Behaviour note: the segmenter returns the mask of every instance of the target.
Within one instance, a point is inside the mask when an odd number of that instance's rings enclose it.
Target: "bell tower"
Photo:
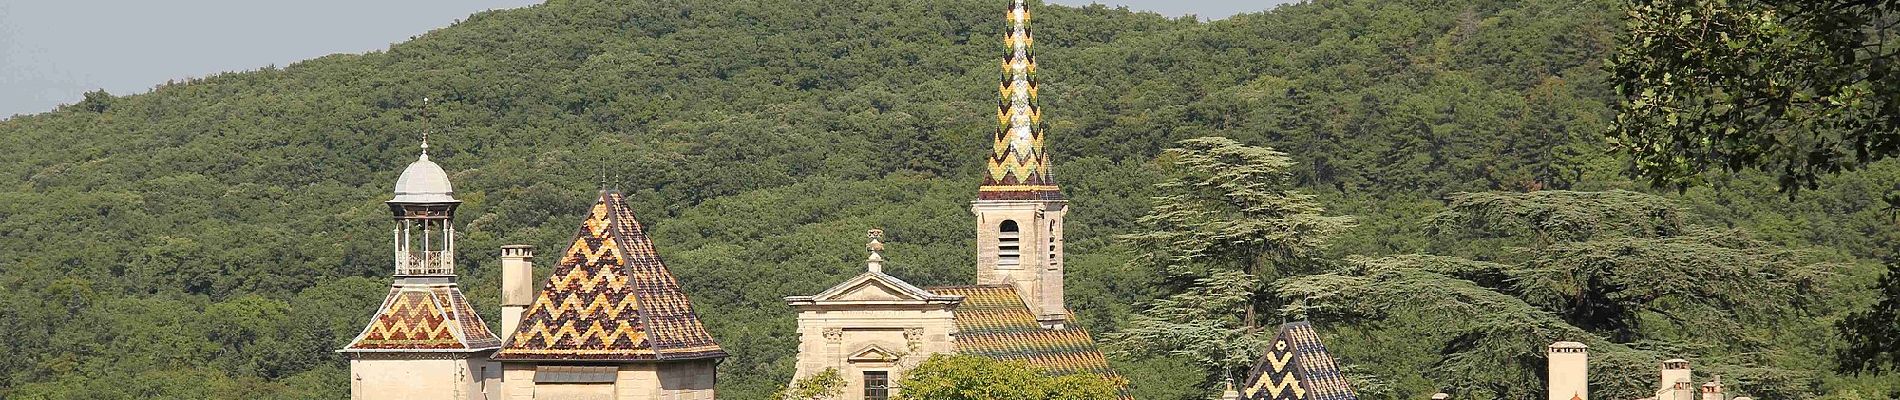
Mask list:
[[[982,284],[1011,284],[1045,328],[1061,328],[1069,316],[1063,301],[1063,242],[1062,229],[1067,203],[1051,175],[1040,106],[1037,101],[1038,86],[1029,11],[1024,0],[1013,0],[1007,12],[1008,23],[1005,33],[1006,53],[1001,62],[996,114],[998,125],[992,136],[992,147],[987,158],[986,176],[970,209],[976,218],[978,260],[977,283]]]
[[[446,172],[429,159],[426,135],[420,157],[403,171],[395,184],[394,197],[386,202],[394,217],[392,233],[394,277],[386,298],[362,332],[339,352],[350,358],[351,400],[418,399],[453,400],[478,400],[490,398],[499,391],[500,367],[486,358],[502,344],[470,306],[455,280],[453,212],[461,202],[455,199]]]
[[[396,277],[453,277],[455,273],[453,260],[455,233],[452,220],[455,209],[461,202],[453,198],[446,172],[428,158],[428,145],[424,141],[422,155],[399,176],[395,189],[395,197],[385,203],[393,214],[396,224],[393,230],[395,271]]]

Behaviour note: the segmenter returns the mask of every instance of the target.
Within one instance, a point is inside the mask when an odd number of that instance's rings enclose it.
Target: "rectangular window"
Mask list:
[[[887,371],[864,371],[864,400],[887,400],[889,396],[889,375]]]

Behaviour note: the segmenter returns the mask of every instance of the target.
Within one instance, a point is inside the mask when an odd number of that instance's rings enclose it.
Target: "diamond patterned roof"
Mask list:
[[[662,262],[644,229],[625,205],[623,196],[616,192],[603,192],[553,273],[524,314],[521,322],[494,360],[578,360],[625,361],[701,359],[726,357],[726,353],[705,330],[678,282]]]
[[[954,321],[958,329],[955,344],[958,353],[978,355],[1001,360],[1021,361],[1054,374],[1088,373],[1100,375],[1120,385],[1126,385],[1126,380],[1112,370],[1103,354],[1096,349],[1093,339],[1085,330],[1073,327],[1058,330],[1044,329],[1020,298],[1012,285],[974,285],[929,288],[935,294],[965,296],[964,300],[954,311]]]
[[[1250,373],[1250,377],[1243,393],[1244,398],[1251,400],[1357,400],[1356,394],[1349,383],[1345,380],[1335,360],[1326,350],[1312,326],[1306,321],[1285,324],[1280,327],[1268,350]]]
[[[500,346],[500,341],[486,326],[454,284],[432,284],[410,285],[399,280],[393,285],[385,300],[369,324],[342,352],[415,351],[476,351],[493,349]]]

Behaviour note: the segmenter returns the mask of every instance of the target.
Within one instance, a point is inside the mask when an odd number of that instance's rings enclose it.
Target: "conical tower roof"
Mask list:
[[[347,353],[395,352],[466,352],[491,350],[499,347],[501,343],[476,313],[454,283],[422,283],[406,282],[399,277],[370,323],[350,344],[340,351]]]
[[[997,129],[994,133],[984,181],[979,190],[979,200],[1061,200],[1062,196],[1051,173],[1049,158],[1045,148],[1045,134],[1042,121],[1042,111],[1037,99],[1036,59],[1032,50],[1033,40],[1030,24],[1030,13],[1024,0],[1013,0],[1007,14],[1009,21],[1004,40],[1006,52],[1001,65],[1001,81],[998,88]]]
[[[492,358],[499,360],[553,360],[638,361],[725,358],[726,354],[706,331],[677,280],[663,264],[646,233],[618,192],[602,192],[563,257],[500,351]]]
[[[1356,393],[1346,380],[1337,363],[1320,341],[1318,334],[1309,322],[1301,321],[1282,325],[1259,361],[1251,372],[1243,394],[1247,400],[1357,400]]]

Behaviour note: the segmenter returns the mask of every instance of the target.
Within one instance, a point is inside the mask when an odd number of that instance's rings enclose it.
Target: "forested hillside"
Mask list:
[[[537,244],[542,274],[580,221],[602,174],[623,189],[714,335],[733,356],[720,366],[720,397],[761,400],[792,376],[795,317],[781,297],[813,294],[860,271],[865,228],[886,231],[888,271],[920,286],[971,282],[974,231],[968,213],[989,144],[1004,10],[1003,1],[685,0],[551,0],[547,5],[481,13],[378,53],[329,56],[285,66],[162,85],[150,93],[126,96],[97,93],[57,110],[0,122],[0,398],[346,398],[347,365],[335,351],[359,331],[385,292],[391,267],[385,199],[424,129],[432,130],[433,159],[450,172],[461,200],[463,287],[490,325],[498,325],[498,246]],[[1069,304],[1097,336],[1118,331],[1145,302],[1161,295],[1156,272],[1128,263],[1134,250],[1114,237],[1133,232],[1164,174],[1157,157],[1181,139],[1218,135],[1288,153],[1296,183],[1334,214],[1356,216],[1359,225],[1331,240],[1329,259],[1414,253],[1497,261],[1506,242],[1431,231],[1425,222],[1463,192],[1648,189],[1620,175],[1624,164],[1602,144],[1613,95],[1602,61],[1623,28],[1611,0],[1316,0],[1210,23],[1097,7],[1037,6],[1035,36],[1055,175],[1074,203],[1067,234]],[[1742,173],[1684,192],[1656,192],[1684,208],[1679,225],[1731,230],[1750,246],[1780,246],[1843,265],[1821,279],[1829,294],[1775,325],[1760,362],[1815,375],[1789,383],[1800,395],[1881,398],[1897,387],[1894,379],[1831,374],[1832,320],[1872,301],[1871,285],[1900,230],[1880,199],[1900,177],[1900,166],[1889,162],[1833,178],[1791,199],[1768,177]],[[1440,336],[1386,325],[1330,328],[1320,321],[1342,362],[1387,384],[1371,398],[1419,398],[1457,384],[1429,379]],[[1119,356],[1115,361],[1142,399],[1205,398],[1213,388],[1186,357]]]

